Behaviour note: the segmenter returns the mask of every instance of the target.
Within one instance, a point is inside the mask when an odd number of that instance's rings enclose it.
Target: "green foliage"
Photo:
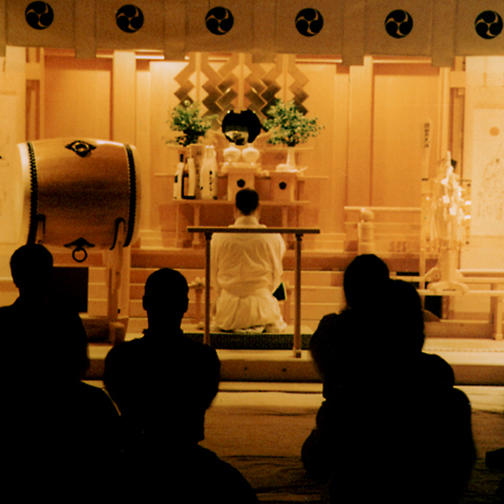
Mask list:
[[[323,128],[318,122],[317,118],[310,119],[306,118],[293,101],[284,102],[278,100],[265,112],[268,117],[263,126],[272,134],[267,141],[272,144],[277,144],[281,143],[290,146],[294,146],[300,143],[304,143],[311,137],[316,137]]]
[[[172,130],[179,131],[183,133],[175,138],[175,142],[183,146],[187,146],[198,142],[199,137],[204,136],[211,127],[216,116],[214,115],[204,117],[200,116],[199,103],[193,103],[189,100],[185,100],[184,102],[174,107],[171,113],[171,122],[170,126]]]

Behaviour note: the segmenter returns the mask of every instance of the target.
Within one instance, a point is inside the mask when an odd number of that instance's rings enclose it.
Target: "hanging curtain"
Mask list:
[[[442,2],[436,1],[433,4],[432,48],[431,54],[432,60],[432,64],[436,66],[452,66],[455,53],[455,18],[456,14],[457,0],[443,0]]]
[[[50,0],[46,2],[25,0],[7,0],[7,44],[21,46],[50,47],[59,47],[63,48],[74,47],[74,0]]]
[[[416,0],[368,0],[366,10],[366,54],[430,56],[431,51],[432,21],[432,0],[424,0],[420,2]]]
[[[249,0],[194,0],[186,3],[186,10],[188,31],[185,48],[189,51],[249,51],[253,45],[253,2]]]
[[[216,52],[251,52],[256,60],[271,61],[274,53],[307,54],[324,54],[341,56],[345,64],[362,64],[364,55],[392,55],[431,56],[434,65],[451,65],[455,56],[504,54],[504,0],[184,0],[0,0],[0,55],[5,53],[5,45],[75,48],[77,57],[93,57],[97,49],[154,49],[163,51],[167,59],[181,60],[189,51]]]
[[[186,33],[186,2],[183,0],[164,0],[164,52],[166,60],[183,60],[185,55]]]
[[[276,0],[276,12],[275,47],[276,51],[283,53],[312,54],[340,54],[342,47],[343,19],[343,3],[330,0]]]
[[[110,49],[164,49],[164,28],[163,3],[158,0],[133,0],[134,4],[126,0],[100,0],[97,5],[96,14],[96,40],[97,48]]]
[[[457,54],[464,55],[491,55],[504,54],[504,31],[503,27],[504,11],[504,0],[470,1],[458,0],[458,5],[455,23],[455,49]]]

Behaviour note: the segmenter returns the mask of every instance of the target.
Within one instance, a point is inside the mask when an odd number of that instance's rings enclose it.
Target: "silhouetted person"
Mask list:
[[[504,448],[498,448],[500,449],[493,450],[486,452],[485,456],[485,460],[486,464],[490,469],[500,471],[504,471]],[[497,491],[497,496],[504,500],[504,477],[500,482]]]
[[[329,388],[349,379],[353,380],[352,374],[355,369],[355,365],[351,358],[355,344],[359,345],[354,320],[358,320],[362,316],[371,326],[373,322],[374,312],[378,310],[379,300],[382,299],[384,286],[389,279],[389,269],[385,262],[374,254],[363,254],[354,258],[345,269],[343,277],[343,287],[346,303],[344,310],[340,314],[332,313],[324,316],[310,340],[310,349],[313,360],[320,374],[324,379],[324,397],[330,394]],[[377,339],[371,334],[365,334],[366,340]]]
[[[89,364],[86,333],[78,313],[67,307],[64,300],[54,298],[50,293],[54,258],[42,244],[20,246],[13,254],[10,261],[12,278],[19,291],[19,297],[12,305],[0,308],[0,325],[4,354],[5,387],[2,401],[4,422],[7,421],[9,434],[4,453],[9,461],[12,481],[22,480],[31,481],[34,485],[22,485],[22,491],[54,496],[72,485],[87,484],[91,469],[99,478],[103,471],[117,464],[120,448],[116,437],[118,414],[110,398],[104,392],[81,381]]]
[[[147,313],[148,325],[143,337],[121,343],[111,349],[106,357],[104,377],[105,386],[121,411],[127,435],[126,455],[128,465],[132,471],[131,491],[140,493],[149,500],[159,498],[159,491],[174,495],[183,492],[180,498],[185,502],[256,502],[255,494],[249,484],[238,471],[218,458],[215,454],[198,445],[204,438],[204,415],[217,393],[220,376],[220,362],[214,349],[185,336],[181,328],[182,319],[188,307],[188,285],[183,275],[168,267],[153,272],[146,281],[143,306]]]
[[[334,369],[344,362],[342,373],[332,369],[329,361],[325,361],[324,388],[324,401],[317,415],[316,427],[303,446],[302,455],[305,467],[312,476],[329,483],[330,502],[370,502],[384,500],[390,503],[456,503],[462,495],[470,475],[475,456],[472,436],[470,403],[465,395],[453,386],[453,372],[448,364],[438,356],[423,353],[424,325],[420,298],[412,285],[396,280],[386,280],[381,285],[380,295],[363,309],[351,306],[341,314],[342,319],[332,326],[340,331],[332,335],[336,340],[347,340],[338,348],[345,353],[337,356],[338,344],[330,347],[335,357]]]

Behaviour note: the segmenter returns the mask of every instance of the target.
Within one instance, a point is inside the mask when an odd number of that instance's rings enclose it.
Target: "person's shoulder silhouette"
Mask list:
[[[10,264],[13,280],[20,293],[13,305],[0,308],[0,329],[8,357],[4,365],[8,378],[3,394],[4,416],[10,436],[5,443],[5,452],[12,462],[10,469],[14,482],[21,476],[26,480],[43,479],[45,489],[53,496],[60,489],[68,489],[70,483],[80,488],[92,473],[91,467],[98,473],[116,466],[119,455],[119,440],[113,441],[118,429],[118,413],[105,391],[81,382],[89,365],[87,349],[87,336],[79,314],[63,300],[55,298],[52,294],[53,257],[49,250],[41,244],[28,244],[17,249],[11,257]],[[46,494],[41,490],[37,497]]]
[[[21,378],[26,381],[32,380],[35,384],[36,377],[41,375],[57,377],[67,376],[71,374],[75,379],[81,357],[81,351],[87,340],[85,329],[77,311],[68,306],[64,300],[56,298],[52,295],[51,283],[53,278],[53,257],[49,250],[41,244],[27,244],[16,249],[10,260],[12,279],[19,292],[19,296],[12,305],[0,309],[0,330],[6,337],[4,338],[13,356],[8,366],[15,366],[22,370]]]
[[[134,436],[147,436],[147,431],[156,432],[156,436],[173,435],[174,439],[183,442],[197,442],[204,438],[204,414],[217,393],[220,376],[220,362],[214,349],[184,335],[180,324],[188,306],[188,286],[185,277],[175,269],[163,268],[152,273],[146,281],[143,305],[147,313],[148,327],[143,337],[121,343],[110,350],[105,359],[104,383],[111,396],[116,403]],[[174,429],[170,435],[169,428]]]

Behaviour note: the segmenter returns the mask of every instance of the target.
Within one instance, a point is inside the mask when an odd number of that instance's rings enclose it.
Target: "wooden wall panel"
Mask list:
[[[108,59],[77,60],[72,57],[46,55],[45,62],[46,67],[45,82],[45,138],[69,136],[85,136],[106,139],[111,139],[111,83],[112,61]]]
[[[22,202],[21,194],[24,189],[20,179],[11,173],[17,168],[15,143],[26,141],[26,48],[7,46],[5,56],[0,57],[0,154],[1,158],[0,163],[0,305],[9,304],[16,298],[17,292],[11,281],[9,262],[10,257],[16,246],[15,241],[21,228]]]
[[[113,62],[112,105],[112,140],[135,145],[136,141],[136,64],[135,53],[132,51],[114,51]]]
[[[371,205],[371,166],[372,116],[373,98],[372,94],[373,76],[373,63],[371,57],[367,56],[364,59],[364,66],[350,66],[349,81],[350,87],[348,105],[349,109],[348,130],[347,185],[347,205]]]
[[[440,126],[438,120],[440,104],[438,100],[439,92],[438,86],[439,70],[427,64],[376,64],[374,70],[374,101],[373,120],[372,171],[371,182],[372,204],[376,206],[420,206],[421,165],[423,141],[423,125],[429,119],[432,123],[433,144],[431,151],[431,166],[436,164],[437,140]]]
[[[179,85],[174,79],[179,72],[184,68],[186,62],[175,62],[153,61],[150,65],[150,87],[151,91],[150,106],[150,152],[151,160],[150,173],[152,185],[152,194],[147,196],[150,200],[150,222],[153,229],[162,229],[168,231],[175,231],[175,206],[170,203],[173,195],[169,193],[168,185],[159,187],[155,173],[173,173],[176,167],[177,159],[177,150],[176,146],[166,144],[166,141],[174,136],[169,126],[171,109],[179,103],[175,93]],[[159,204],[165,201],[170,207],[164,209],[161,220]]]
[[[318,136],[311,139],[305,144],[309,149],[298,154],[298,164],[308,166],[305,175],[327,177],[320,182],[320,195],[314,195],[313,205],[318,206],[319,221],[318,226],[327,232],[332,232],[342,229],[341,210],[345,203],[345,188],[344,184],[346,169],[347,125],[348,75],[344,72],[338,73],[339,66],[333,61],[317,63],[298,64],[299,69],[306,75],[309,81],[304,89],[309,96],[303,104],[308,110],[308,117],[318,117],[319,123],[325,127]]]
[[[135,119],[136,139],[135,144],[139,161],[140,179],[143,197],[141,203],[141,220],[140,224],[141,228],[151,228],[149,206],[149,202],[151,191],[151,178],[150,174],[151,158],[150,146],[151,138],[150,104],[151,100],[150,83],[150,74],[148,62],[137,61],[136,82],[135,86],[136,90],[135,103],[136,107],[135,114]]]
[[[12,134],[9,134],[8,141],[15,143],[25,141],[26,127],[25,109],[26,97],[26,86],[25,82],[26,76],[26,49],[22,47],[7,46],[5,57],[0,57],[0,93],[16,97],[16,105],[17,113],[15,118],[12,118],[11,128]]]
[[[309,141],[297,154],[298,164],[309,166],[304,174],[319,177],[325,181],[310,208],[310,221],[318,212],[318,224],[326,238],[344,231],[344,205],[417,206],[420,201],[421,154],[423,122],[428,119],[432,121],[433,145],[431,152],[431,168],[438,161],[440,130],[438,122],[446,119],[440,103],[448,93],[443,89],[449,83],[439,77],[441,71],[427,63],[411,62],[378,62],[367,56],[363,66],[347,67],[333,59],[304,59],[298,63],[299,70],[309,79],[304,88],[308,96],[304,103],[310,115],[317,116],[325,128],[318,137]],[[112,83],[112,59],[77,60],[72,57],[59,56],[53,53],[46,56],[46,136],[86,135],[104,138],[111,137],[120,141],[134,141],[139,152],[144,200],[142,204],[142,230],[162,230],[165,234],[175,231],[175,208],[166,175],[174,172],[177,159],[177,146],[165,144],[174,135],[169,126],[171,109],[179,102],[175,94],[180,85],[174,79],[187,62],[144,61],[137,58],[133,66],[132,53],[125,55],[127,62],[122,62],[120,52],[115,55],[115,78]],[[194,85],[189,94],[200,101],[207,95],[202,87],[207,78],[193,74],[190,78]],[[282,94],[288,99],[290,91]],[[290,77],[284,84],[290,86]]]

